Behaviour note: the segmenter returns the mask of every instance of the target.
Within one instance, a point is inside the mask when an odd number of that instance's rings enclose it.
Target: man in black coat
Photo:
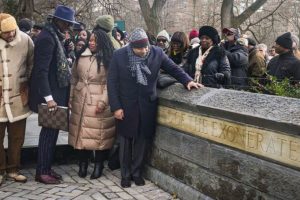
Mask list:
[[[269,63],[267,69],[267,73],[271,75],[276,77],[277,79],[281,80],[285,78],[289,78],[290,79],[292,84],[299,84],[300,82],[300,60],[296,58],[292,50],[293,40],[292,42],[291,33],[287,32],[277,38],[276,41],[275,50],[279,55],[272,58]]]
[[[248,82],[247,78],[248,56],[248,50],[243,46],[236,42],[239,37],[239,33],[237,29],[233,28],[224,28],[222,32],[225,34],[227,41],[222,45],[225,49],[227,57],[228,57],[231,69],[231,84],[234,89],[247,89]]]
[[[192,87],[199,88],[203,86],[194,82],[184,71],[168,58],[161,48],[149,45],[149,41],[145,32],[143,29],[137,28],[132,33],[130,39],[130,44],[120,49],[115,51],[111,63],[108,73],[108,93],[111,109],[116,119],[116,127],[117,133],[120,137],[120,154],[121,174],[122,178],[121,183],[121,187],[131,187],[131,177],[137,185],[144,185],[145,183],[142,177],[143,160],[147,146],[153,138],[155,133],[157,108],[158,102],[156,90],[156,86],[160,67],[171,75],[190,90]]]
[[[57,106],[67,106],[68,100],[70,71],[69,73],[68,63],[62,43],[64,39],[64,32],[68,30],[75,23],[74,16],[74,10],[65,6],[58,6],[55,11],[52,21],[46,24],[42,31],[35,40],[34,59],[34,64],[30,84],[30,92],[29,105],[31,110],[38,113],[38,105],[42,103],[46,103],[50,112],[54,112],[57,108]],[[56,184],[60,183],[61,177],[60,175],[51,170],[51,166],[53,158],[59,130],[42,127],[39,138],[37,166],[36,171],[36,181],[48,184]]]

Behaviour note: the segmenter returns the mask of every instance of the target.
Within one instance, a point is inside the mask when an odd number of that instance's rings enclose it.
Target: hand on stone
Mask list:
[[[204,86],[202,84],[194,82],[195,81],[191,81],[186,85],[188,86],[186,86],[189,91],[193,88],[200,89],[198,88],[203,88]]]

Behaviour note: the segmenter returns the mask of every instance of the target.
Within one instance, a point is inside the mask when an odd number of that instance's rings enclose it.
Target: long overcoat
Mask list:
[[[137,83],[136,77],[132,77],[132,73],[129,69],[128,49],[127,46],[115,51],[113,56],[111,65],[108,74],[108,91],[109,101],[112,112],[113,112],[119,109],[124,109],[124,120],[116,120],[116,132],[124,137],[133,138],[139,134],[141,134],[145,137],[151,139],[154,135],[156,126],[157,106],[158,101],[156,88],[159,70],[161,68],[175,78],[181,83],[186,86],[192,79],[165,54],[161,48],[153,46],[150,46],[150,54],[147,61],[147,65],[151,71],[151,75],[147,75],[148,83],[146,86]]]
[[[107,83],[106,79],[107,75],[107,71],[102,64],[98,72],[98,67],[96,57],[92,55],[91,51],[87,48],[82,54],[78,61],[78,64],[75,64],[72,69],[72,77],[70,97],[71,111],[68,143],[76,149],[101,150],[110,149],[113,145],[115,133],[115,121],[112,113],[111,113],[108,101],[107,87]],[[104,108],[104,111],[100,113],[96,113],[97,106]]]
[[[29,79],[33,64],[33,43],[30,37],[26,34],[22,32],[17,28],[16,33],[14,40],[8,43],[4,40],[0,38],[0,97],[1,101],[0,110],[0,122],[15,122],[27,118],[31,113],[28,106],[28,79]]]
[[[32,111],[38,112],[37,106],[42,103],[46,103],[44,97],[51,95],[56,103],[60,106],[67,106],[69,93],[69,87],[59,87],[57,79],[57,58],[56,53],[57,49],[57,45],[54,38],[47,30],[43,29],[41,33],[38,36],[35,41],[34,56],[34,64],[31,75],[30,85],[29,106]]]

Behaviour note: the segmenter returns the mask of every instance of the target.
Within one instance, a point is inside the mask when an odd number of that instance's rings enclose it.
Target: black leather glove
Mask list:
[[[224,74],[222,73],[215,73],[215,77],[218,81],[222,82],[224,79]]]

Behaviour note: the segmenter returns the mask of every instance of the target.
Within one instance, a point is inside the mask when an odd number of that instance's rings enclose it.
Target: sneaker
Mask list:
[[[20,182],[24,183],[27,182],[27,178],[23,175],[22,175],[17,172],[12,172],[14,173],[9,173],[7,174],[7,178],[12,180],[16,182]]]

